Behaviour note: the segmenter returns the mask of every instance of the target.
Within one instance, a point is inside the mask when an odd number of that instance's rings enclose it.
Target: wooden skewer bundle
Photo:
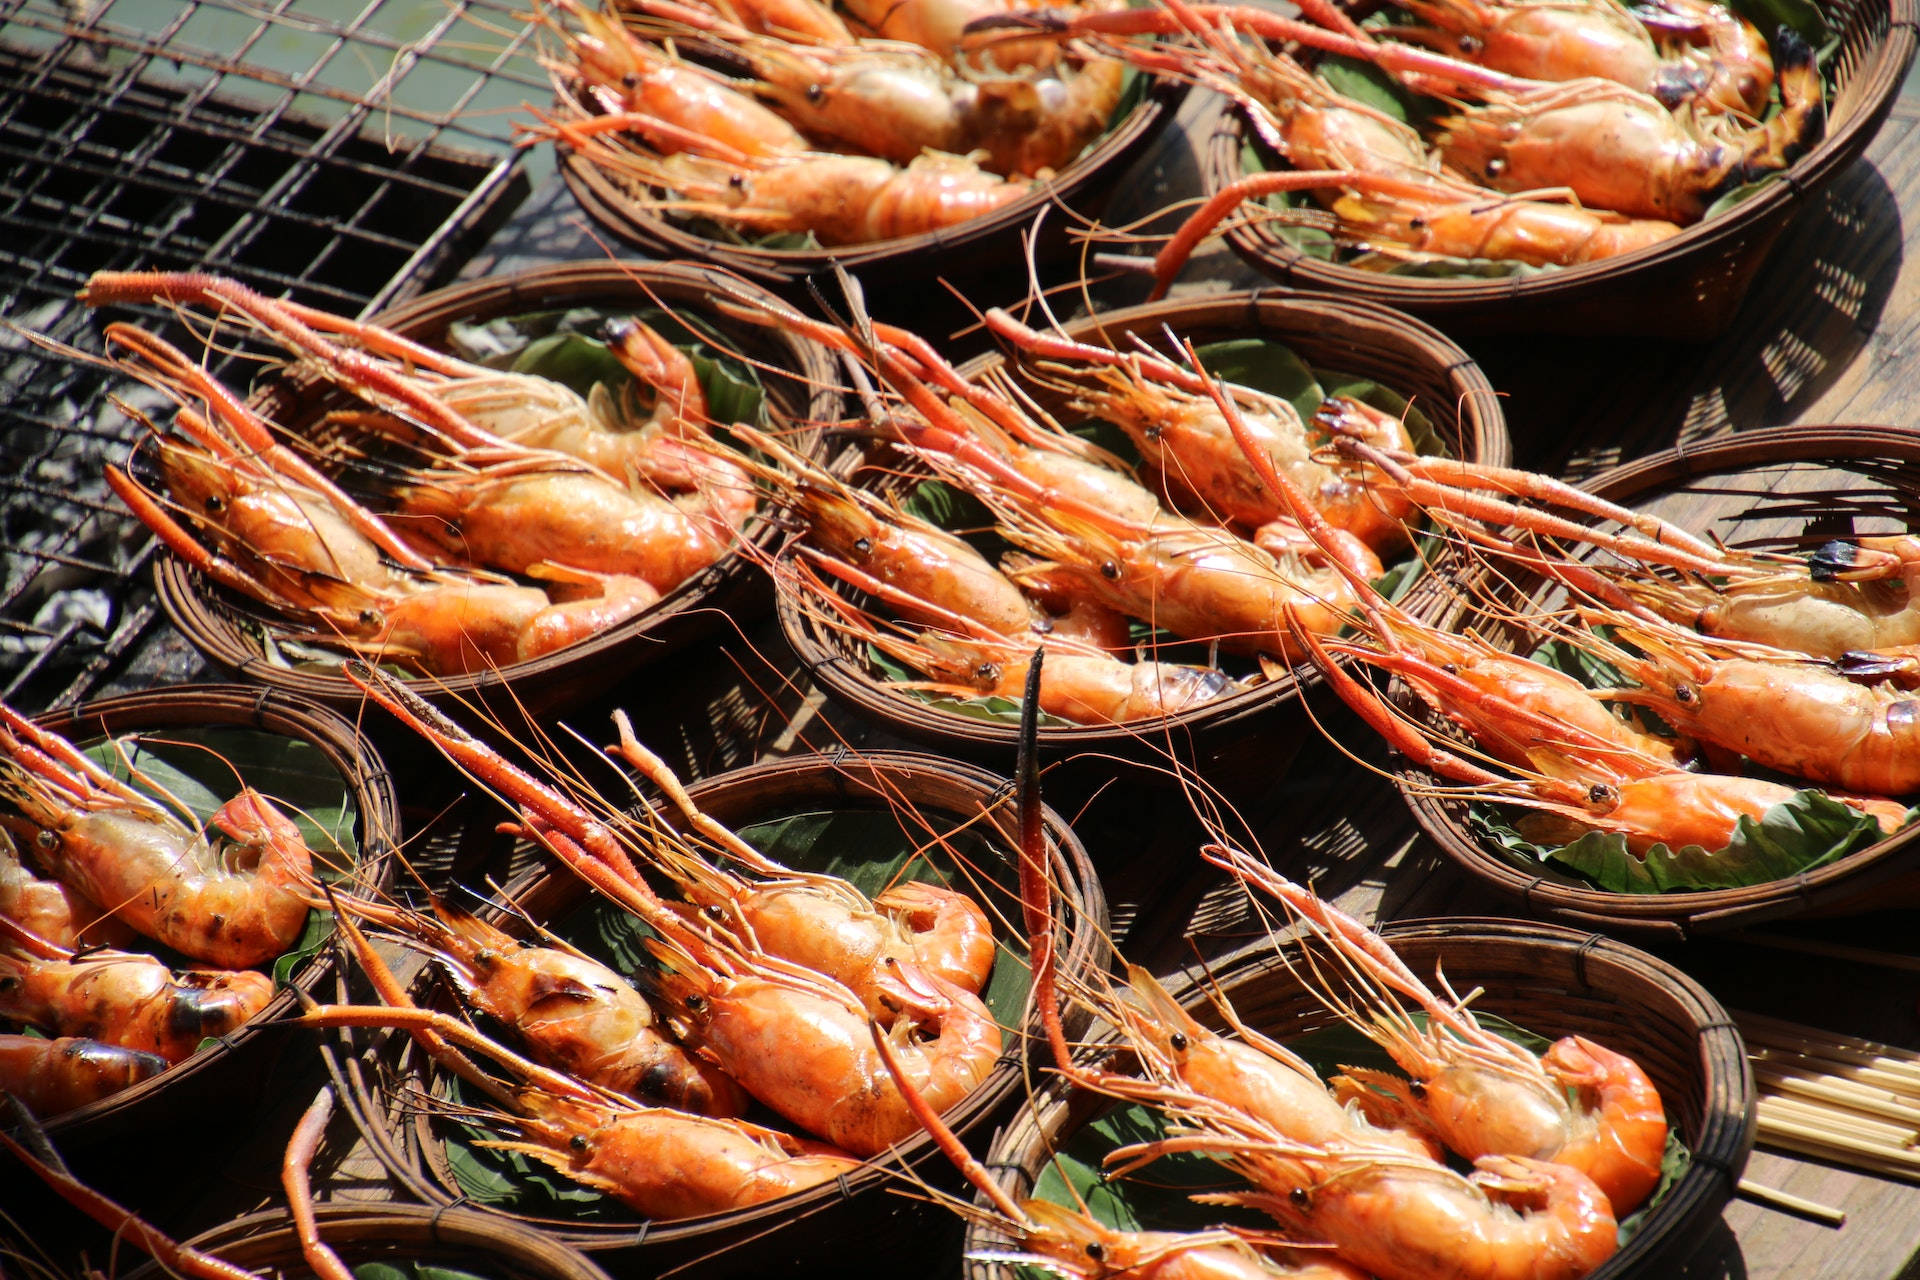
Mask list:
[[[1920,1053],[1750,1013],[1734,1014],[1747,1045],[1759,1091],[1757,1141],[1769,1147],[1849,1166],[1882,1176],[1920,1181]]]

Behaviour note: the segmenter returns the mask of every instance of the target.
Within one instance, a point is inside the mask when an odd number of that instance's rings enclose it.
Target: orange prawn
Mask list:
[[[862,993],[882,991],[880,980],[893,966],[907,962],[974,995],[985,987],[998,953],[991,921],[971,896],[942,885],[908,880],[894,884],[871,899],[842,877],[795,871],[769,859],[748,842],[700,810],[665,762],[639,742],[624,711],[613,713],[620,741],[608,752],[629,763],[664,793],[714,851],[760,877],[752,880],[715,865],[694,842],[659,837],[646,852],[648,859],[675,883],[708,920],[730,919],[735,935],[751,938],[766,954],[799,964]],[[877,1017],[890,1013],[878,995],[869,997]]]
[[[40,1027],[57,1036],[81,1037],[154,1054],[174,1065],[196,1053],[204,1040],[233,1033],[260,1012],[274,996],[273,979],[254,970],[192,970],[176,974],[153,956],[101,950],[78,953],[51,945],[0,917],[0,1015]]]
[[[98,946],[126,948],[138,934],[64,881],[41,878],[21,858],[13,837],[0,828],[0,916],[6,916],[33,933],[57,945],[75,948]]]
[[[1382,34],[1431,46],[1452,48],[1469,61],[1514,75],[1548,82],[1600,77],[1650,95],[1670,110],[1691,104],[1704,113],[1735,113],[1754,119],[1763,114],[1774,79],[1774,63],[1764,35],[1729,7],[1711,0],[1665,0],[1633,10],[1611,0],[1396,0],[1428,25],[1396,28]]]
[[[1638,1207],[1659,1183],[1668,1130],[1663,1100],[1643,1069],[1630,1058],[1580,1036],[1563,1037],[1539,1055],[1484,1029],[1461,1001],[1435,995],[1380,937],[1327,902],[1239,850],[1215,846],[1202,855],[1249,886],[1276,899],[1329,945],[1358,986],[1370,1018],[1336,1002],[1333,1007],[1388,1052],[1411,1079],[1348,1068],[1346,1093],[1365,1109],[1389,1098],[1381,1113],[1423,1122],[1453,1151],[1470,1159],[1493,1155],[1551,1161],[1582,1170],[1604,1191],[1618,1216]],[[1423,1026],[1394,997],[1410,998],[1428,1018]]]
[[[1078,342],[1032,330],[997,308],[986,313],[988,327],[1025,353],[1045,361],[1043,373],[1068,379],[1072,407],[1097,415],[1123,430],[1160,474],[1217,517],[1256,529],[1294,517],[1263,484],[1248,475],[1241,445],[1206,386],[1204,377],[1163,360]],[[1239,403],[1241,419],[1252,436],[1334,527],[1347,531],[1381,556],[1408,545],[1404,520],[1412,505],[1395,494],[1373,489],[1353,467],[1328,466],[1314,459],[1310,431],[1290,402],[1239,387],[1220,388]],[[1383,414],[1365,416],[1360,427],[1379,448],[1412,449],[1404,423]]]
[[[9,821],[12,831],[33,840],[38,857],[67,883],[141,933],[196,959],[233,968],[261,964],[289,950],[306,925],[314,858],[299,829],[270,799],[251,787],[242,788],[201,825],[190,823],[158,800],[117,777],[65,741],[0,704],[0,791],[20,809],[25,822]]]
[[[0,1033],[0,1092],[18,1098],[38,1119],[47,1119],[109,1097],[161,1073],[170,1063],[158,1054],[86,1038],[63,1036],[54,1038]]]
[[[630,1097],[704,1115],[739,1116],[746,1108],[746,1096],[726,1074],[691,1056],[659,1028],[653,1010],[633,986],[612,969],[570,947],[531,945],[435,897],[432,918],[402,909],[337,895],[330,900],[338,907],[400,933],[409,944],[422,948],[454,982],[465,1004],[501,1021],[517,1034],[536,1060],[556,1067],[588,1083]]]

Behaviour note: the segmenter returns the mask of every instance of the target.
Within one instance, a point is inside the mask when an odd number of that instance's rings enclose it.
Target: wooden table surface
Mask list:
[[[1920,390],[1920,361],[1910,358],[1920,324],[1920,268],[1908,264],[1901,208],[1920,208],[1920,100],[1903,99],[1868,153],[1788,229],[1729,334],[1703,345],[1546,337],[1471,338],[1464,343],[1503,393],[1520,464],[1582,476],[1626,458],[1729,431],[1796,422],[1912,422]],[[1519,914],[1425,844],[1390,787],[1313,736],[1289,770],[1286,750],[1269,760],[1243,758],[1221,783],[1255,836],[1278,864],[1366,919]],[[837,714],[806,687],[769,625],[612,690],[605,705],[648,703],[649,741],[689,774],[709,774],[764,755],[851,742],[898,746]],[[1049,797],[1066,804],[1095,856],[1117,868],[1106,886],[1128,956],[1164,969],[1245,943],[1257,928],[1239,897],[1193,856],[1199,832],[1178,793],[1131,786],[1096,789],[1082,777]],[[1837,1230],[1737,1199],[1684,1272],[1685,1276],[1870,1280],[1920,1274],[1920,1188],[1757,1151],[1748,1177],[1847,1210],[1847,1223]],[[1818,959],[1735,936],[1662,951],[1727,1003],[1920,1049],[1920,971]],[[603,255],[562,188],[551,183],[463,274],[471,277],[557,259]],[[274,1201],[272,1124],[260,1124],[259,1150],[225,1163],[195,1203],[236,1210]],[[1175,130],[1128,184],[1141,211],[1192,191],[1191,157]],[[1769,934],[1902,950],[1910,915],[1770,926]],[[1181,294],[1266,284],[1224,249],[1203,255],[1178,287]],[[336,1172],[333,1195],[377,1196],[376,1183],[354,1184],[352,1168]],[[1335,732],[1378,765],[1384,754],[1335,716]],[[426,787],[408,805],[412,817],[431,817],[442,801]],[[591,735],[603,726],[598,708],[572,718]],[[1139,293],[1129,280],[1103,290],[1110,301]],[[205,1214],[182,1210],[182,1231]],[[465,866],[475,883],[489,867]]]

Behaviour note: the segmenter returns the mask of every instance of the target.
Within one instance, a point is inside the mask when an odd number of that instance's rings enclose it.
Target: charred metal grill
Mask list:
[[[511,0],[373,0],[358,7],[290,0],[0,0],[0,312],[14,327],[0,334],[0,462],[0,696],[28,711],[201,673],[201,659],[158,621],[148,578],[154,547],[101,481],[102,466],[123,460],[139,426],[113,404],[116,397],[158,413],[159,397],[116,381],[82,356],[34,344],[23,329],[97,355],[99,322],[73,296],[96,269],[205,269],[344,314],[364,314],[444,280],[526,193],[527,182],[510,147],[511,107],[549,92]]]

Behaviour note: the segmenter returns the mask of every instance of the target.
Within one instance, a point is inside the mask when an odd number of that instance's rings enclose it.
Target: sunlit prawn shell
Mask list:
[[[757,362],[769,421],[795,447],[818,457],[824,440],[805,424],[839,417],[837,386],[827,354],[800,336],[729,322],[708,305],[718,290],[757,295],[754,286],[687,264],[596,262],[554,265],[433,291],[371,319],[423,344],[444,349],[452,326],[538,312],[586,308],[625,313],[661,307],[681,311]],[[458,698],[510,688],[515,700],[534,711],[561,709],[603,691],[610,682],[711,632],[728,616],[746,617],[765,606],[764,579],[737,550],[682,582],[645,610],[587,639],[552,653],[485,672],[439,676],[418,682],[425,695],[451,705]],[[284,633],[287,624],[273,611],[217,587],[173,556],[160,556],[155,573],[161,601],[178,628],[213,661],[236,676],[348,711],[361,706],[361,695],[335,667],[295,664],[266,647],[261,637]],[[296,378],[267,383],[255,401],[270,417],[296,427],[315,422],[332,402],[326,389]],[[780,534],[756,515],[742,535],[768,549]]]
[[[1416,973],[1430,979],[1439,964],[1456,992],[1478,991],[1473,1007],[1547,1039],[1580,1034],[1634,1058],[1656,1083],[1678,1140],[1692,1153],[1691,1163],[1636,1227],[1620,1251],[1590,1274],[1589,1280],[1656,1274],[1675,1268],[1715,1230],[1753,1145],[1757,1095],[1742,1041],[1719,1001],[1679,969],[1630,945],[1558,926],[1504,921],[1434,920],[1395,922],[1380,932]],[[1337,1024],[1318,999],[1302,985],[1299,945],[1262,940],[1213,962],[1208,972],[1192,966],[1167,985],[1180,1004],[1213,1030],[1226,1029],[1213,997],[1222,994],[1245,1025],[1314,1056],[1301,1037]],[[997,1137],[986,1164],[1003,1187],[1018,1197],[1046,1190],[1056,1153],[1096,1165],[1110,1143],[1087,1128],[1112,1108],[1104,1097],[1050,1083]],[[1218,1223],[1223,1210],[1189,1205],[1171,1221],[1154,1219],[1180,1203],[1179,1173],[1158,1167],[1173,1191],[1129,1193],[1125,1181],[1113,1183],[1103,1195],[1135,1199],[1144,1227],[1195,1230]],[[969,1280],[1004,1280],[1013,1270],[974,1256],[1008,1246],[989,1224],[968,1228]],[[1223,1190],[1227,1175],[1203,1172],[1209,1190]],[[1116,1033],[1102,1025],[1093,1038],[1112,1043]],[[1354,1053],[1352,1040],[1343,1037],[1334,1056]],[[1236,934],[1250,923],[1243,915],[1231,928]],[[1153,1183],[1155,1168],[1139,1176]]]
[[[1051,261],[1077,251],[1066,233],[1076,217],[1097,218],[1113,197],[1124,174],[1145,155],[1185,101],[1186,86],[1154,76],[1139,90],[1130,90],[1121,102],[1132,106],[1078,156],[1022,196],[987,213],[937,231],[827,249],[767,247],[653,207],[665,194],[612,173],[566,146],[558,149],[559,170],[579,204],[600,226],[651,255],[716,264],[783,293],[798,293],[806,279],[839,266],[861,277],[875,293],[920,290],[940,278],[990,279],[997,291],[1011,298],[1024,287],[1026,267],[1022,239],[1043,211],[1052,209],[1032,250],[1038,260]],[[594,115],[575,82],[562,85],[553,109],[565,118],[586,119]],[[1054,206],[1069,208],[1075,217],[1063,216]]]
[[[400,817],[393,783],[378,755],[354,727],[330,710],[292,695],[228,685],[188,685],[101,700],[36,718],[40,726],[84,748],[104,738],[151,740],[156,751],[180,743],[190,759],[196,742],[225,751],[239,777],[285,805],[325,805],[352,821],[337,852],[316,848],[315,870],[356,894],[382,893],[391,876],[391,855],[399,839]],[[299,945],[274,964],[265,967],[285,984],[249,1023],[157,1075],[96,1102],[48,1119],[44,1126],[62,1152],[81,1152],[123,1141],[128,1135],[173,1124],[192,1114],[241,1113],[249,1106],[271,1107],[284,1100],[262,1095],[280,1039],[264,1025],[298,1012],[301,993],[326,1002],[341,999],[344,979],[334,963],[330,923],[316,913]],[[297,776],[261,752],[279,743],[302,759]],[[289,797],[289,781],[297,781],[303,794]],[[174,967],[192,967],[192,963],[172,957]]]
[[[1700,342],[1726,331],[1786,225],[1864,152],[1888,116],[1916,52],[1914,0],[1840,0],[1820,6],[1841,45],[1827,65],[1826,135],[1783,173],[1729,210],[1686,228],[1671,239],[1603,261],[1500,278],[1469,275],[1387,274],[1313,256],[1286,238],[1278,222],[1251,219],[1226,231],[1227,242],[1254,270],[1292,287],[1375,301],[1421,316],[1451,333],[1522,332],[1636,336]],[[1246,174],[1246,151],[1255,144],[1242,114],[1221,98],[1210,115],[1193,126],[1205,194],[1213,194]]]
[[[1846,528],[1858,535],[1906,531],[1907,496],[1920,475],[1920,442],[1894,427],[1805,425],[1752,432],[1648,456],[1594,477],[1580,487],[1633,510],[1651,512],[1690,532],[1739,546],[1808,553]],[[1737,888],[1623,894],[1600,888],[1551,863],[1520,862],[1489,845],[1469,826],[1466,802],[1423,793],[1429,775],[1404,762],[1398,772],[1403,793],[1422,829],[1464,869],[1535,914],[1636,937],[1673,941],[1805,913],[1840,914],[1883,909],[1910,901],[1909,883],[1920,854],[1920,832],[1911,826],[1825,865],[1784,880]],[[1500,648],[1529,652],[1538,641],[1513,629],[1481,623],[1472,628]],[[1555,593],[1536,578],[1522,578],[1511,590],[1517,601],[1547,602]],[[1458,605],[1430,612],[1428,619],[1447,629],[1467,625]],[[1428,714],[1408,696],[1407,708]]]
[[[1084,342],[1122,348],[1133,335],[1163,350],[1163,326],[1199,345],[1227,339],[1256,337],[1284,345],[1317,371],[1363,378],[1405,395],[1427,416],[1441,445],[1453,456],[1504,466],[1511,452],[1499,401],[1474,362],[1448,339],[1421,323],[1371,304],[1315,297],[1232,293],[1114,310],[1065,326],[1068,335]],[[1314,730],[1298,712],[1298,689],[1314,677],[1282,672],[1266,682],[1164,718],[1123,725],[1042,724],[1038,732],[1042,752],[1063,759],[1090,753],[1154,763],[1173,736],[1182,751],[1197,749],[1215,782],[1277,778],[1288,754]],[[1011,715],[989,721],[948,710],[889,687],[874,676],[869,654],[783,597],[777,603],[782,631],[828,695],[851,711],[894,732],[943,751],[1002,764],[1013,759],[1019,728]],[[856,473],[899,497],[926,473],[886,456],[872,473]],[[973,377],[1012,362],[992,354],[969,363],[961,371]],[[1061,395],[1023,380],[1044,408],[1060,410]]]
[[[776,1265],[801,1266],[839,1255],[847,1239],[859,1238],[876,1260],[889,1256],[886,1241],[911,1242],[928,1256],[959,1245],[959,1225],[945,1209],[892,1194],[902,1162],[938,1185],[957,1188],[945,1163],[924,1134],[903,1140],[846,1178],[754,1207],[693,1218],[649,1223],[609,1201],[541,1210],[487,1203],[460,1174],[446,1123],[426,1117],[408,1095],[417,1087],[444,1092],[445,1082],[399,1034],[376,1049],[389,1090],[346,1097],[346,1105],[393,1176],[434,1204],[455,1202],[502,1223],[536,1228],[617,1271],[640,1267],[660,1272],[697,1257],[704,1275],[759,1275]],[[1001,947],[986,998],[996,1017],[1009,1027],[1018,1020],[1025,991],[1024,944],[1014,892],[1013,835],[1017,829],[1005,780],[974,766],[906,752],[794,757],[748,766],[690,784],[688,791],[704,812],[737,831],[796,817],[795,833],[820,814],[859,825],[892,860],[930,835],[898,811],[912,805],[943,832],[957,832],[967,855],[988,855],[984,878],[942,859],[955,888],[977,889],[986,900]],[[522,844],[505,865],[521,868],[484,913],[509,932],[526,931],[528,919],[572,937],[585,949],[607,955],[593,912],[615,912],[568,873],[549,870]],[[1061,817],[1048,810],[1046,831],[1054,852],[1058,961],[1068,974],[1084,974],[1106,944],[1106,905],[1085,850]],[[946,1116],[964,1139],[981,1142],[1023,1093],[1021,1036],[1010,1028],[1000,1060],[986,1080]],[[447,1000],[447,988],[429,972],[413,990],[422,1002]],[[797,869],[827,869],[828,850],[810,859],[788,856]],[[854,865],[831,868],[859,881],[862,853],[848,853]],[[868,871],[891,864],[867,850]]]

